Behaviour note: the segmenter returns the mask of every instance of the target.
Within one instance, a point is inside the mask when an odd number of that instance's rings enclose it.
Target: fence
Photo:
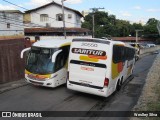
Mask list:
[[[10,40],[0,40],[0,83],[4,83],[13,81],[18,80],[24,78],[24,60],[22,59],[20,59],[20,53],[23,48],[24,50],[24,46],[25,44],[24,39],[14,39]]]

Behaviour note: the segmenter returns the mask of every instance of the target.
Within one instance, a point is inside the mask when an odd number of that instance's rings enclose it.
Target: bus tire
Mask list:
[[[122,76],[120,84],[122,87],[123,81],[123,76]]]
[[[122,81],[118,80],[116,88],[117,91],[120,91],[121,87],[121,82]]]
[[[67,80],[66,78],[65,86],[67,87]]]

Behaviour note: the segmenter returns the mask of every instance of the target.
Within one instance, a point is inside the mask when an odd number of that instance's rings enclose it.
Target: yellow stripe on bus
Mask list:
[[[51,74],[42,75],[38,74],[34,74],[26,70],[25,69],[25,74],[29,74],[27,75],[31,74],[37,76],[41,78],[51,78]]]
[[[87,56],[82,56],[82,54],[79,58],[80,60],[92,62],[98,62],[99,60],[94,58],[90,58]]]
[[[62,47],[67,46],[72,44],[69,42],[64,44],[63,44],[59,47]]]

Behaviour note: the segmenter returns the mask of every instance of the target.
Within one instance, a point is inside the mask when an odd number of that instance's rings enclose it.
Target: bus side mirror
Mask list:
[[[52,62],[54,63],[58,54],[63,50],[59,50],[55,52],[52,57]]]
[[[31,47],[27,48],[26,48],[21,51],[21,56],[19,57],[23,58],[24,52],[25,52],[31,49]]]

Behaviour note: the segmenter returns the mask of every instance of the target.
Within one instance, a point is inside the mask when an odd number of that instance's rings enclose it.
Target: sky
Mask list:
[[[136,22],[142,21],[143,23],[147,22],[149,18],[155,18],[159,20],[160,20],[160,0],[66,0],[64,3],[64,5],[73,9],[80,11],[80,12],[84,10],[90,10],[90,8],[104,8],[104,10],[110,14],[111,14],[115,15],[117,19],[127,20],[131,22],[131,23]],[[8,1],[23,7],[27,9],[32,9],[45,4],[49,3],[50,2],[54,0],[51,0],[6,0]],[[15,9],[19,9],[17,10],[25,11],[25,10],[10,4],[5,2],[2,0],[0,0],[0,10],[5,10],[10,9],[8,10]],[[61,0],[55,0],[54,1],[58,3],[61,3]]]

